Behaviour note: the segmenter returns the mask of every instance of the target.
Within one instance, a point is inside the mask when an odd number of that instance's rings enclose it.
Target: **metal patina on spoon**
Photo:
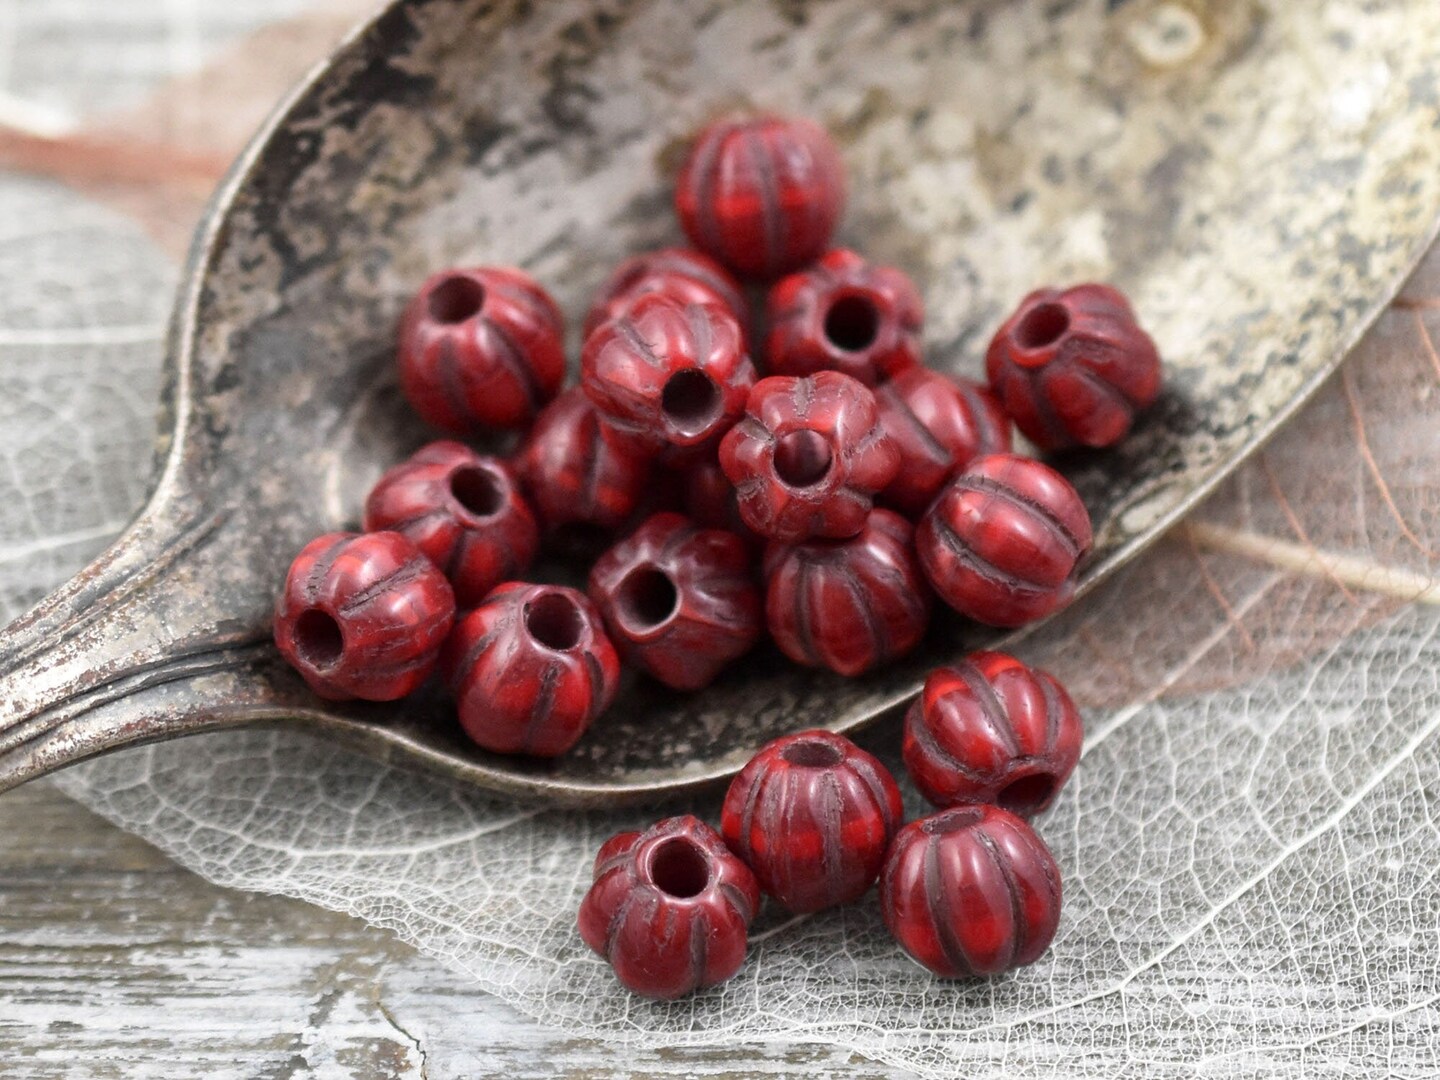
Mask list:
[[[360,29],[286,103],[240,159],[200,230],[173,321],[154,494],[136,521],[96,563],[0,635],[0,788],[116,747],[255,722],[294,724],[366,752],[518,795],[592,806],[663,796],[727,778],[769,737],[807,725],[856,730],[904,703],[928,667],[998,638],[941,618],[919,654],[875,677],[852,682],[793,667],[762,650],[705,692],[684,698],[638,682],[569,755],[552,762],[494,757],[466,743],[439,693],[392,705],[327,704],[310,695],[270,644],[270,607],[289,560],[310,537],[355,519],[367,486],[428,436],[408,416],[393,376],[392,325],[407,295],[431,269],[462,262],[520,264],[548,284],[577,323],[587,292],[621,256],[678,239],[667,209],[669,175],[686,134],[719,110],[748,104],[813,115],[836,132],[852,175],[852,204],[841,241],[907,269],[927,289],[930,363],[974,375],[987,333],[1022,294],[1039,283],[1109,278],[1129,291],[1168,359],[1171,392],[1119,450],[1060,462],[1090,505],[1098,538],[1083,593],[1170,526],[1300,405],[1382,309],[1426,246],[1440,202],[1440,104],[1404,88],[1440,86],[1440,13],[1429,0],[1406,2],[1408,15],[1350,35],[1330,31],[1359,5],[1329,0],[1324,21],[1299,5],[1202,4],[1182,49],[1145,32],[1154,3],[1079,3],[1051,16],[1039,4],[639,0],[618,4],[403,0]],[[1328,91],[1354,79],[1370,96],[1334,103]]]

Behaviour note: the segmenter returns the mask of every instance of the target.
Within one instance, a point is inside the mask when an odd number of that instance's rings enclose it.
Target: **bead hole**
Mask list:
[[[456,275],[444,279],[433,288],[428,299],[428,312],[437,323],[450,324],[463,322],[479,313],[485,302],[486,292],[480,283],[469,277]]]
[[[783,436],[777,443],[774,459],[776,473],[783,482],[792,487],[798,488],[809,487],[821,481],[829,472],[833,459],[829,442],[824,436],[812,430],[804,429]]]
[[[840,297],[829,307],[824,324],[824,332],[828,341],[838,349],[852,352],[864,350],[873,345],[878,335],[880,326],[880,315],[873,300],[867,296],[853,294]]]
[[[1023,316],[1014,333],[1015,341],[1020,348],[1028,350],[1040,349],[1052,345],[1066,333],[1070,325],[1070,316],[1066,307],[1058,303],[1046,302],[1034,306]]]
[[[316,670],[330,667],[340,659],[344,646],[342,631],[337,621],[330,614],[318,609],[311,609],[304,612],[296,622],[294,632],[296,649],[301,659]]]
[[[679,605],[679,593],[673,581],[664,571],[652,566],[634,568],[623,580],[618,591],[618,607],[622,622],[632,630],[641,631],[652,629],[666,622],[673,616]]]
[[[473,517],[488,518],[499,512],[504,504],[504,494],[501,478],[491,470],[480,466],[465,466],[453,472],[450,479],[451,494],[459,505]]]
[[[542,646],[557,651],[566,651],[576,646],[581,638],[584,622],[582,614],[573,600],[559,593],[546,593],[529,604],[525,613],[525,625],[531,637]]]
[[[721,393],[711,376],[699,370],[691,368],[677,372],[667,380],[662,395],[662,410],[676,428],[687,435],[701,434],[714,424],[721,410]]]
[[[1054,778],[1047,774],[1039,773],[1021,777],[1002,788],[995,799],[1000,807],[1021,816],[1030,816],[1048,803],[1055,791]]]
[[[922,830],[931,835],[944,835],[965,830],[980,822],[984,813],[976,807],[962,807],[935,815],[922,823]]]
[[[781,753],[781,757],[788,763],[797,767],[812,768],[828,768],[838,765],[843,759],[843,754],[840,749],[831,743],[817,739],[795,741],[787,746]]]
[[[663,842],[654,849],[649,862],[651,882],[660,890],[679,899],[692,898],[704,891],[710,881],[710,866],[708,858],[690,839],[676,837]]]

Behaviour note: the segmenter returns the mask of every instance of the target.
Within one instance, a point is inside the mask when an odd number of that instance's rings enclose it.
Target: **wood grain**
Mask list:
[[[0,1075],[28,1080],[202,1076],[216,1080],[478,1078],[761,1077],[778,1076],[896,1078],[910,1074],[880,1068],[832,1047],[770,1045],[708,1050],[630,1051],[544,1029],[382,931],[298,901],[216,888],[40,782],[0,796],[0,984]]]

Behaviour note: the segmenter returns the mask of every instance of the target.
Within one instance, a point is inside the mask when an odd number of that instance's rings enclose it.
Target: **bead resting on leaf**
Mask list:
[[[939,976],[951,978],[993,975],[1035,962],[1047,950],[1059,924],[1063,891],[1058,867],[1047,846],[1024,820],[996,806],[971,805],[946,810],[906,825],[892,843],[880,881],[880,902],[884,920],[893,937],[913,959]]]
[[[867,892],[880,873],[887,848],[904,819],[899,789],[885,766],[845,737],[818,729],[784,737],[767,744],[732,781],[722,807],[721,830],[728,846],[753,869],[763,890],[793,912],[806,913],[853,901]]]
[[[593,883],[581,904],[577,920],[581,937],[589,947],[608,961],[621,983],[634,993],[657,999],[672,999],[731,978],[744,963],[748,942],[748,928],[760,904],[760,892],[754,875],[712,828],[690,815],[663,820],[644,832],[621,833],[604,844],[596,860]]]

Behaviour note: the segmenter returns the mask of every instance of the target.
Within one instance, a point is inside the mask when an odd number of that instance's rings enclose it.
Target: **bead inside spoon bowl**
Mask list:
[[[731,776],[765,740],[797,728],[858,729],[907,700],[927,668],[997,637],[942,618],[910,659],[857,682],[793,667],[768,650],[753,654],[703,693],[681,696],[638,681],[570,754],[549,763],[487,754],[467,743],[438,692],[396,705],[325,704],[278,659],[268,624],[287,563],[314,535],[356,523],[365,492],[383,470],[431,437],[405,409],[392,358],[396,315],[431,270],[462,263],[519,264],[552,289],[576,329],[591,291],[624,256],[678,242],[668,191],[686,136],[718,112],[747,105],[811,116],[836,134],[851,176],[851,203],[838,241],[908,271],[926,291],[928,363],[975,376],[987,337],[1024,293],[1041,284],[1107,279],[1126,289],[1168,361],[1169,391],[1120,448],[1058,461],[1086,498],[1097,529],[1082,593],[1157,536],[1263,440],[1318,385],[1394,293],[1430,237],[1440,197],[1436,102],[1407,88],[1440,84],[1440,9],[1420,0],[1361,35],[1326,30],[1361,13],[1332,0],[1329,23],[1297,5],[1209,5],[1183,48],[1143,32],[1150,4],[1077,3],[1054,15],[1035,3],[788,3],[646,0],[620,5],[413,0],[390,5],[346,42],[284,105],[237,164],[201,229],[174,319],[154,492],[141,516],[94,565],[0,635],[0,787],[125,744],[250,723],[282,723],[501,791],[572,804],[604,804],[681,792]]]

